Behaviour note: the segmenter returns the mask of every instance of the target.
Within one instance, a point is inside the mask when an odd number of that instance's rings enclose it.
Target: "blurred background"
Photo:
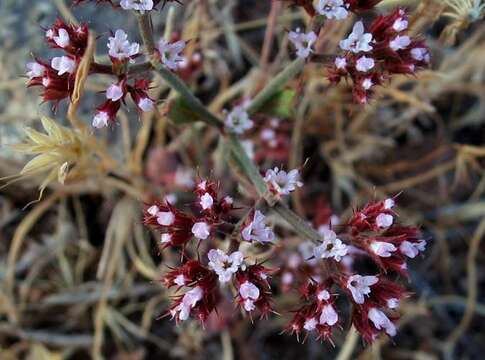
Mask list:
[[[263,167],[282,165],[290,169],[309,159],[303,171],[306,187],[291,200],[298,213],[308,217],[308,207],[322,207],[343,219],[364,202],[399,194],[400,216],[408,223],[419,223],[430,242],[424,257],[413,261],[408,289],[414,294],[403,306],[398,335],[391,340],[384,337],[368,348],[346,326],[334,337],[335,346],[310,339],[299,344],[294,336],[279,335],[289,318],[287,314],[252,323],[232,314],[231,304],[220,310],[225,321],[214,319],[204,328],[194,321],[178,327],[168,318],[156,320],[167,309],[169,295],[158,282],[163,271],[177,255],[157,252],[155,235],[141,224],[141,203],[134,194],[101,176],[69,185],[66,191],[60,184],[50,184],[40,202],[24,207],[38,197],[39,178],[27,178],[0,189],[0,359],[82,359],[91,358],[93,346],[107,359],[417,359],[482,359],[485,340],[484,256],[485,212],[485,25],[482,20],[483,2],[479,0],[383,1],[377,13],[401,5],[412,12],[413,32],[424,36],[432,52],[432,68],[413,77],[397,76],[366,106],[354,105],[347,84],[331,87],[325,77],[324,64],[308,63],[303,74],[290,85],[298,89],[298,102],[272,115],[279,118],[278,136],[281,142],[276,148],[265,143],[261,127],[248,136],[256,161]],[[169,6],[174,33],[192,41],[192,51],[202,55],[202,65],[185,79],[215,112],[259,88],[290,60],[286,31],[309,21],[301,10],[267,0],[182,0],[184,6],[172,3],[153,15],[154,33],[163,35]],[[26,88],[25,65],[35,55],[45,59],[56,53],[45,44],[44,32],[58,17],[85,22],[98,35],[97,60],[108,64],[106,44],[110,32],[122,27],[133,40],[140,41],[135,17],[105,5],[86,4],[73,8],[68,0],[0,0],[0,177],[18,174],[30,157],[18,153],[9,145],[23,142],[25,125],[39,129],[40,113],[67,125],[65,101],[54,112],[49,104],[42,104],[37,89]],[[140,133],[150,134],[138,162],[129,169],[146,193],[184,198],[181,183],[189,182],[197,172],[223,181],[224,191],[233,194],[238,187],[221,160],[222,152],[213,132],[196,125],[178,127],[159,113],[140,117],[134,108],[121,111],[119,126],[99,132],[113,160],[130,163],[129,150],[138,143]],[[90,77],[77,115],[89,124],[102,92],[110,82],[105,75]],[[338,43],[350,30],[354,19],[326,25],[324,38],[317,46],[320,53],[336,54]],[[301,241],[284,228],[278,234],[283,244],[295,249]],[[161,80],[155,76],[153,94],[160,102],[170,94]],[[295,304],[294,295],[282,294],[275,300],[280,304]],[[172,183],[174,173],[183,177]]]

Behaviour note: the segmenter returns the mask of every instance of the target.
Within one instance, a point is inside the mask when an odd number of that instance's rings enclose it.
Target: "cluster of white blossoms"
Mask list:
[[[370,286],[376,284],[379,280],[377,276],[362,276],[357,274],[349,277],[347,283],[347,288],[351,293],[354,301],[358,304],[363,304],[365,301],[365,296],[370,294],[371,291]]]
[[[379,330],[384,329],[387,334],[392,337],[396,335],[397,331],[395,326],[392,321],[388,318],[384,312],[376,308],[373,308],[369,309],[368,314],[369,320],[371,320],[376,328],[377,329]]]
[[[238,105],[233,108],[232,111],[227,114],[225,121],[225,125],[227,129],[231,132],[239,135],[252,128],[255,123],[250,119],[249,115],[246,110],[244,105]]]
[[[70,39],[69,34],[66,29],[62,28],[60,28],[57,35],[55,35],[54,29],[50,29],[46,31],[46,36],[49,40],[50,39],[56,43],[59,47],[64,49],[65,48],[70,44]]]
[[[353,29],[348,38],[340,41],[339,45],[341,49],[355,53],[364,52],[368,52],[374,48],[371,44],[373,37],[371,33],[365,33],[363,21],[359,21],[354,24]]]
[[[182,40],[172,43],[162,38],[159,41],[157,45],[157,49],[160,55],[161,62],[168,68],[174,71],[178,69],[182,63],[186,60],[184,56],[181,55],[181,53],[185,48],[186,42]]]
[[[335,261],[339,262],[343,257],[347,255],[348,250],[348,246],[341,241],[337,236],[335,232],[327,228],[323,228],[318,230],[322,236],[323,240],[322,244],[314,248],[313,253],[314,257],[317,259],[333,258]]]
[[[260,296],[260,291],[258,287],[252,283],[248,281],[244,281],[246,282],[242,283],[239,289],[239,293],[241,297],[244,301],[243,303],[244,309],[248,312],[254,311],[255,307],[254,302],[258,300]]]
[[[191,231],[193,235],[197,238],[201,240],[205,240],[210,236],[211,228],[209,224],[205,222],[196,222],[192,227]]]
[[[34,78],[43,76],[45,72],[45,66],[35,61],[27,63],[26,68],[27,66],[27,71],[26,76],[31,80]]]
[[[300,28],[297,28],[296,31],[291,31],[288,36],[289,39],[297,50],[297,56],[300,58],[305,58],[309,57],[313,50],[312,48],[317,39],[317,35],[312,31],[305,33],[301,32]]]
[[[209,263],[208,264],[211,269],[215,271],[218,276],[221,283],[225,283],[231,280],[232,277],[240,268],[244,270],[245,266],[244,261],[244,256],[242,252],[238,251],[233,252],[232,254],[228,255],[223,251],[219,249],[211,249],[208,254]]]
[[[254,213],[252,220],[241,232],[243,239],[249,242],[256,241],[263,244],[274,241],[275,236],[271,228],[266,225],[266,218],[258,209]]]
[[[349,5],[342,0],[319,0],[316,6],[317,13],[330,19],[334,19],[339,20],[345,19],[349,14],[348,9]]]
[[[192,308],[196,306],[197,302],[201,300],[203,296],[203,289],[198,286],[186,292],[180,304],[170,311],[171,315],[174,317],[178,315],[179,320],[184,321],[188,319]]]
[[[123,61],[127,59],[131,59],[135,56],[139,54],[140,46],[137,42],[129,43],[128,36],[122,29],[117,29],[113,37],[108,38],[108,44],[107,46],[109,50],[108,53],[110,57]]]
[[[294,169],[288,172],[281,170],[277,167],[273,169],[268,169],[265,174],[264,181],[267,182],[271,189],[275,191],[280,195],[288,195],[298,187],[302,187],[303,183],[299,180],[300,174],[298,169]]]
[[[75,72],[77,65],[74,59],[71,58],[66,56],[62,56],[60,57],[54,57],[51,61],[51,67],[56,70],[58,71],[58,75],[60,76],[66,73],[72,74]]]
[[[143,12],[152,10],[154,5],[153,0],[121,0],[120,5],[123,9],[128,10],[133,10]]]

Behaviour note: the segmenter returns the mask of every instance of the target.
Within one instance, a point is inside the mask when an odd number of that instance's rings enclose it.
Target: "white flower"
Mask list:
[[[31,80],[34,78],[43,76],[45,71],[45,67],[37,62],[30,62],[26,64],[27,70],[28,70],[26,74],[29,79]]]
[[[395,202],[394,199],[390,198],[389,198],[384,201],[384,209],[390,210],[391,209],[395,206]]]
[[[367,78],[362,81],[362,86],[365,90],[369,90],[373,85],[372,79],[368,78]]]
[[[242,283],[239,289],[239,293],[241,297],[244,301],[244,306],[245,310],[249,312],[255,309],[254,302],[258,299],[260,295],[260,291],[258,287],[252,283],[248,281],[244,281],[246,282]]]
[[[232,197],[228,196],[226,196],[223,198],[223,202],[227,205],[232,205],[234,201]]]
[[[319,0],[316,7],[317,12],[321,15],[323,15],[330,19],[334,18],[338,20],[344,19],[348,16],[348,12],[346,8],[346,5],[343,0]]]
[[[317,39],[317,35],[312,31],[306,33],[302,33],[298,27],[295,31],[290,31],[288,38],[293,44],[297,50],[297,56],[300,58],[306,58],[313,52],[312,47]]]
[[[143,98],[140,98],[137,104],[138,108],[139,108],[144,112],[148,112],[154,109],[154,103],[150,98],[146,97],[141,97]]]
[[[157,223],[163,226],[170,226],[174,224],[175,220],[175,215],[173,212],[169,211],[166,211],[162,212],[158,212],[157,215]]]
[[[405,255],[410,258],[414,258],[418,255],[420,251],[425,251],[426,241],[422,240],[417,243],[412,243],[407,241],[403,241],[400,245],[399,249],[401,253]]]
[[[389,257],[393,255],[390,253],[397,251],[397,248],[392,244],[387,242],[375,241],[371,243],[370,247],[371,249],[377,256],[382,257]]]
[[[370,70],[375,67],[375,62],[373,58],[365,57],[367,56],[363,56],[359,58],[356,63],[356,69],[361,72],[366,72]]]
[[[337,69],[345,69],[347,65],[347,61],[346,58],[341,57],[337,57],[335,60],[335,65]]]
[[[376,218],[376,225],[380,228],[386,228],[390,227],[393,223],[393,216],[389,214],[381,213]]]
[[[58,46],[62,48],[66,48],[69,44],[70,42],[70,38],[68,33],[64,28],[60,28],[58,31],[58,35],[57,36],[53,36],[52,39]]]
[[[106,91],[106,97],[112,101],[115,102],[119,100],[123,97],[123,90],[121,85],[117,84],[113,84],[109,86]]]
[[[109,120],[109,116],[106,112],[102,111],[100,111],[95,114],[95,115],[92,122],[92,126],[99,129],[100,128],[102,128],[108,126]]]
[[[317,294],[317,299],[320,301],[326,300],[330,299],[330,293],[326,290],[325,289],[321,291]]]
[[[408,22],[406,19],[402,18],[397,18],[399,19],[396,19],[392,26],[395,31],[400,32],[406,30],[408,27]]]
[[[292,283],[294,278],[293,274],[290,272],[286,272],[282,274],[282,282],[283,284],[288,285]]]
[[[168,68],[172,70],[176,70],[180,67],[180,63],[184,61],[184,57],[180,54],[184,49],[186,45],[186,41],[180,40],[172,44],[163,38],[159,40],[157,49],[158,49],[161,59],[162,63]]]
[[[349,277],[347,281],[347,287],[351,293],[354,300],[357,304],[362,304],[365,302],[364,295],[368,295],[371,291],[370,286],[376,284],[379,280],[377,276],[362,276],[357,274]]]
[[[154,205],[153,205],[147,209],[147,213],[151,215],[152,216],[156,216],[159,211],[160,211],[158,206]]]
[[[179,320],[183,321],[188,319],[191,309],[196,306],[197,302],[201,300],[203,296],[203,289],[198,286],[186,292],[180,304],[175,308],[171,312],[174,317],[178,313]]]
[[[243,239],[247,241],[257,241],[261,243],[272,242],[274,239],[274,234],[272,230],[265,224],[265,216],[257,209],[254,214],[253,219],[241,232]]]
[[[232,275],[236,273],[243,264],[244,255],[239,251],[234,252],[229,256],[220,249],[213,249],[208,252],[209,263],[209,267],[217,273],[220,283],[224,283],[230,281]]]
[[[147,11],[149,11],[153,9],[153,0],[121,0],[120,5],[123,9],[128,10],[133,10],[142,12]]]
[[[399,299],[395,298],[391,298],[387,300],[387,305],[390,309],[394,309],[398,308],[400,302]]]
[[[321,234],[323,238],[322,244],[314,248],[314,251],[313,251],[315,258],[319,259],[328,258],[334,258],[335,261],[339,262],[342,257],[346,255],[348,251],[348,247],[341,240],[337,238],[335,232],[329,229],[322,229]]]
[[[270,128],[266,128],[262,130],[260,134],[260,138],[264,141],[267,142],[270,147],[275,148],[278,144],[278,142],[276,138],[276,133],[274,129]]]
[[[385,328],[385,332],[390,336],[395,336],[396,334],[396,330],[395,326],[383,312],[375,308],[371,308],[368,312],[368,316],[369,318],[373,323],[376,329],[380,330]]]
[[[231,112],[227,114],[225,121],[225,126],[232,132],[238,134],[242,134],[247,130],[252,128],[254,124],[252,120],[250,119],[248,114],[243,106],[235,106]]]
[[[172,239],[172,235],[168,233],[165,233],[161,234],[161,243],[167,243],[171,241]]]
[[[184,286],[186,281],[184,276],[185,275],[181,274],[175,277],[174,282],[175,284],[180,286]]]
[[[62,75],[66,73],[72,74],[74,73],[76,68],[76,61],[66,56],[62,56],[60,57],[55,57],[51,60],[51,64],[52,68],[58,71],[58,75]]]
[[[300,174],[298,169],[294,169],[288,172],[281,170],[277,167],[273,169],[267,169],[264,180],[270,185],[277,191],[279,195],[288,195],[298,187],[302,187],[303,183],[299,181]]]
[[[212,208],[213,204],[214,201],[212,196],[208,193],[207,192],[201,196],[200,201],[199,203],[203,210],[206,210]]]
[[[411,55],[415,60],[419,61],[423,61],[427,63],[429,63],[431,59],[430,58],[429,51],[425,48],[413,48],[411,51]]]
[[[311,331],[315,330],[315,329],[318,324],[318,322],[316,318],[309,318],[308,320],[307,318],[303,326],[306,331]]]
[[[399,36],[399,35],[394,38],[394,39],[390,41],[389,46],[392,50],[396,51],[401,50],[406,48],[410,45],[411,41],[411,40],[409,36]]]
[[[292,269],[296,269],[300,266],[301,262],[301,258],[299,254],[297,253],[292,253],[288,258],[287,263],[288,267]]]
[[[326,325],[332,326],[336,324],[338,320],[338,315],[332,305],[328,304],[326,304],[322,309],[322,310],[319,321],[320,324],[323,325],[328,324]]]
[[[344,50],[350,51],[354,53],[365,52],[371,51],[373,48],[370,44],[373,39],[372,34],[364,32],[364,26],[362,20],[355,23],[352,32],[347,39],[340,41],[340,47]]]
[[[122,30],[118,28],[115,33],[114,37],[110,37],[107,46],[109,50],[109,56],[120,60],[124,60],[132,57],[138,54],[140,49],[140,45],[136,42],[130,43],[128,40],[128,35]]]
[[[205,222],[198,222],[193,225],[193,226],[191,230],[194,236],[199,239],[204,240],[208,238],[210,234],[210,226]]]

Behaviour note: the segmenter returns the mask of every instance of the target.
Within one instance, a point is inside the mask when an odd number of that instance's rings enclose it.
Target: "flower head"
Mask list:
[[[186,45],[186,42],[182,40],[172,43],[162,38],[158,43],[157,48],[161,61],[165,66],[171,70],[177,70],[179,67],[181,62],[182,62],[186,59],[180,54],[184,49]]]
[[[345,19],[348,15],[348,4],[345,3],[344,0],[319,0],[316,7],[316,11],[321,15],[323,15],[329,19],[333,19],[340,20]]]
[[[270,189],[279,195],[288,195],[298,187],[302,187],[303,183],[299,179],[300,176],[299,171],[300,170],[294,169],[288,172],[281,170],[277,166],[273,169],[267,169],[264,180],[267,182],[270,187]]]
[[[319,259],[328,258],[332,258],[339,263],[342,257],[346,255],[348,251],[348,247],[336,236],[335,232],[329,229],[322,229],[321,233],[323,237],[323,241],[322,244],[314,248],[314,254],[315,258]]]
[[[359,21],[354,24],[353,30],[347,39],[340,41],[340,47],[344,50],[350,51],[354,53],[365,52],[370,52],[373,48],[371,44],[373,37],[371,33],[364,33],[364,26],[362,21]]]
[[[244,256],[240,251],[233,252],[232,254],[228,255],[219,249],[213,249],[208,252],[209,263],[209,267],[216,272],[221,283],[229,282],[232,277],[232,275],[236,273],[243,264]]]
[[[233,108],[232,111],[227,114],[225,121],[225,126],[232,132],[239,135],[252,128],[255,123],[250,119],[248,114],[245,109],[243,105],[238,105]]]
[[[240,285],[239,290],[239,294],[241,297],[243,301],[243,306],[246,311],[249,312],[253,311],[255,308],[255,304],[253,303],[259,299],[260,295],[260,291],[258,287],[254,284],[248,281],[246,281]]]
[[[249,241],[256,241],[262,243],[262,244],[274,241],[274,234],[271,228],[267,226],[265,222],[266,218],[259,210],[256,210],[253,215],[249,220],[249,222],[243,229],[241,233],[244,240]]]
[[[133,10],[143,12],[152,10],[154,6],[153,0],[121,0],[120,5],[123,9],[128,10]]]
[[[109,38],[108,44],[107,46],[109,50],[108,52],[110,57],[113,61],[123,62],[135,58],[139,53],[140,49],[140,45],[136,42],[130,43],[128,40],[128,36],[122,29],[118,29],[113,36]]]
[[[297,56],[300,58],[306,58],[313,52],[312,47],[314,43],[315,43],[317,39],[317,35],[312,31],[303,34],[299,28],[297,28],[296,31],[291,31],[288,36],[289,40],[290,40],[297,50]]]
[[[380,279],[376,276],[363,276],[356,274],[357,275],[352,275],[348,277],[346,285],[347,289],[350,291],[354,301],[358,304],[364,304],[365,300],[364,296],[370,294],[371,290],[370,286],[376,284]]]

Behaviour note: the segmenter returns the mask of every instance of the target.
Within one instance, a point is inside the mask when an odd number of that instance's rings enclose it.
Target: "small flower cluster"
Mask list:
[[[89,32],[86,24],[76,25],[64,23],[61,19],[57,19],[53,26],[46,30],[45,34],[47,42],[51,47],[62,50],[64,55],[52,58],[49,63],[38,59],[27,64],[27,76],[29,79],[28,86],[40,86],[43,90],[42,95],[43,101],[53,101],[55,106],[62,100],[71,96],[73,91],[77,68],[87,47]]]
[[[357,103],[365,104],[373,94],[375,87],[382,84],[394,74],[414,74],[418,70],[430,66],[430,54],[423,40],[407,35],[408,25],[407,15],[404,10],[398,8],[388,15],[379,16],[371,23],[367,32],[363,22],[359,21],[355,23],[352,31],[346,39],[340,41],[340,48],[345,52],[340,56],[336,57],[328,72],[328,78],[333,84],[338,83],[343,79],[351,79],[353,84],[353,98]],[[320,0],[317,4],[315,13],[330,19],[340,20],[347,17],[349,11],[358,12],[370,9],[380,1],[366,1]],[[295,48],[297,57],[306,59],[314,52],[313,47],[318,37],[314,31],[305,33],[298,28],[289,33],[289,39]]]
[[[422,40],[407,35],[408,22],[406,13],[400,8],[385,16],[380,16],[373,21],[366,32],[363,22],[359,21],[355,24],[351,33],[348,37],[340,42],[340,48],[345,51],[343,55],[336,58],[334,63],[329,70],[329,80],[334,83],[338,83],[343,79],[352,78],[353,86],[353,96],[356,101],[362,104],[368,102],[369,97],[373,94],[373,90],[376,85],[380,85],[388,78],[395,74],[413,74],[419,69],[429,66],[430,62],[430,57],[428,49]]]
[[[417,228],[404,226],[397,222],[397,215],[393,209],[395,200],[390,198],[383,201],[369,204],[355,213],[347,223],[338,226],[343,229],[338,235],[329,227],[325,226],[320,229],[322,236],[322,244],[313,248],[313,255],[303,264],[299,257],[290,271],[285,269],[285,273],[296,274],[300,268],[307,275],[299,278],[305,280],[300,292],[307,304],[295,311],[294,317],[288,326],[288,330],[299,335],[302,330],[309,332],[316,330],[319,338],[329,339],[338,320],[332,288],[336,294],[338,289],[345,293],[353,304],[352,322],[367,342],[372,342],[381,331],[393,337],[396,333],[395,321],[399,318],[396,310],[400,302],[406,295],[405,289],[388,278],[391,272],[407,275],[406,257],[413,258],[425,249],[426,244]],[[343,258],[362,256],[370,259],[382,270],[380,275],[361,275],[352,268],[351,262],[344,263]],[[321,258],[324,271],[316,272],[309,265],[318,267],[318,263],[310,263]]]
[[[268,280],[273,270],[259,264],[248,265],[242,252],[238,251],[227,253],[218,248],[211,248],[212,240],[216,239],[216,234],[234,235],[235,228],[239,231],[239,240],[263,245],[270,244],[276,239],[273,230],[268,225],[265,215],[259,210],[252,208],[245,218],[236,223],[233,212],[238,209],[234,207],[232,198],[228,196],[220,196],[217,184],[208,180],[198,179],[193,191],[196,198],[193,213],[187,213],[176,208],[168,202],[156,202],[146,205],[144,223],[157,229],[160,233],[160,246],[163,250],[168,247],[181,248],[185,263],[166,274],[163,281],[166,287],[190,288],[182,296],[178,296],[168,311],[177,321],[185,320],[192,314],[204,322],[217,304],[221,296],[218,282],[225,287],[232,282],[235,294],[236,303],[246,312],[251,314],[256,308],[263,317],[272,312],[271,290]],[[268,189],[275,189],[282,194],[288,194],[301,184],[298,180],[298,170],[287,173],[276,168],[267,172]],[[200,260],[189,259],[186,249],[192,239],[205,242],[210,249],[207,253],[208,262],[205,266]],[[277,188],[272,184],[276,180]],[[278,179],[272,179],[276,174]]]
[[[86,24],[77,25],[67,24],[58,18],[54,25],[45,31],[48,44],[54,48],[61,49],[65,52],[65,56],[55,57],[48,63],[38,59],[27,64],[28,86],[41,86],[43,90],[42,96],[44,101],[53,101],[55,106],[62,100],[71,96],[74,89],[77,68],[87,48],[89,32]],[[107,100],[97,107],[92,122],[93,127],[100,128],[114,124],[117,114],[129,93],[139,112],[149,112],[155,108],[155,102],[148,94],[150,80],[133,78],[128,72],[128,64],[134,63],[135,59],[141,55],[139,43],[128,41],[128,36],[123,30],[119,29],[108,39],[107,48],[113,70],[109,73],[117,76],[117,81],[111,84],[105,91]],[[161,39],[158,44],[156,52],[160,55],[160,62],[169,69],[174,71],[185,66],[184,71],[191,65],[181,54],[185,47],[185,41],[181,40],[171,43]],[[98,71],[97,64],[93,64],[90,74]]]
[[[143,13],[146,11],[150,11],[154,9],[162,0],[121,0],[118,5],[113,4],[112,0],[74,0],[74,5],[78,5],[86,1],[91,2],[95,2],[98,4],[103,3],[107,3],[114,7],[120,7],[125,10],[130,10],[137,11]],[[164,2],[171,1],[176,1],[174,0],[164,0]]]
[[[157,202],[147,207],[145,214],[145,224],[157,227],[161,234],[161,243],[163,248],[168,246],[185,247],[190,240],[194,237],[199,240],[206,240],[218,231],[224,232],[224,227],[230,219],[230,215],[234,209],[233,199],[229,196],[221,197],[218,194],[218,187],[216,183],[205,180],[200,180],[193,191],[197,198],[196,204],[197,208],[197,215],[188,214],[175,208],[169,203],[164,203]],[[249,242],[258,242],[262,244],[272,242],[274,238],[274,234],[270,227],[266,225],[266,217],[258,210],[253,209],[242,226],[241,235],[243,239]]]
[[[318,0],[314,6],[314,0],[282,0],[289,2],[293,6],[297,6],[302,8],[311,16],[323,16],[329,19],[335,19],[340,20],[346,18],[350,12],[358,13],[372,9],[383,0]]]

